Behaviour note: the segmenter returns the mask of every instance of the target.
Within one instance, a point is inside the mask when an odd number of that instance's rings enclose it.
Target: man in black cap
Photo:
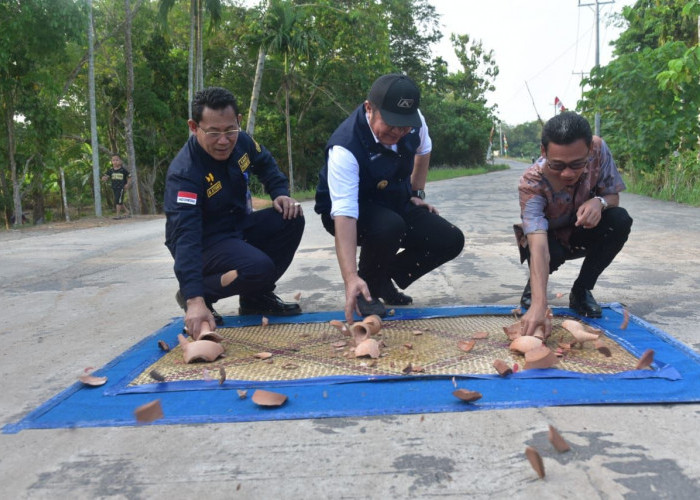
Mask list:
[[[335,237],[336,252],[345,286],[345,314],[348,322],[352,322],[352,313],[385,315],[385,305],[409,305],[413,300],[395,287],[404,289],[427,273],[459,255],[464,245],[464,236],[459,229],[438,215],[436,208],[424,201],[424,190],[432,145],[424,118],[419,110],[420,92],[415,83],[405,75],[389,74],[378,78],[371,87],[368,98],[334,132],[325,148],[325,165],[319,175],[315,211],[320,214],[325,229]],[[356,261],[357,246],[362,246],[358,265]]]

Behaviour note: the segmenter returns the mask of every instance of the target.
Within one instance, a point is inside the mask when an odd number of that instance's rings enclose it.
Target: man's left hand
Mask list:
[[[284,219],[292,219],[304,214],[300,203],[294,199],[290,197],[286,196],[279,196],[273,200],[273,206],[275,210],[282,214]]]
[[[410,200],[415,206],[422,207],[428,210],[428,211],[437,215],[439,214],[439,212],[436,207],[430,204],[419,198],[414,196]]]

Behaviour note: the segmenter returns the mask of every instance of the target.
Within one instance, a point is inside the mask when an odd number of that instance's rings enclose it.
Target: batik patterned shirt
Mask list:
[[[519,196],[522,224],[522,235],[526,236],[532,233],[553,231],[557,239],[565,246],[569,247],[569,239],[574,227],[577,211],[582,204],[593,197],[617,194],[627,188],[618,171],[609,148],[601,138],[594,135],[590,151],[590,160],[576,184],[565,187],[557,192],[544,175],[545,159],[541,156],[522,176],[519,183]]]

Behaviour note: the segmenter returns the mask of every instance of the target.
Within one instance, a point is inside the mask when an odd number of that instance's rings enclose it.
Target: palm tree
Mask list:
[[[210,19],[209,30],[213,29],[221,21],[221,0],[190,0],[190,41],[188,59],[188,116],[191,112],[191,103],[195,92],[204,88],[203,65],[203,36],[202,31],[204,12],[208,12]],[[167,26],[167,18],[169,13],[175,5],[176,0],[159,0],[159,15],[164,26]]]

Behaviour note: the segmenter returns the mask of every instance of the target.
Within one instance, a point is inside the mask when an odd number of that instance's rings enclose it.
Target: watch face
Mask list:
[[[417,194],[420,199],[423,200],[425,199],[425,191],[423,190],[417,190]]]

